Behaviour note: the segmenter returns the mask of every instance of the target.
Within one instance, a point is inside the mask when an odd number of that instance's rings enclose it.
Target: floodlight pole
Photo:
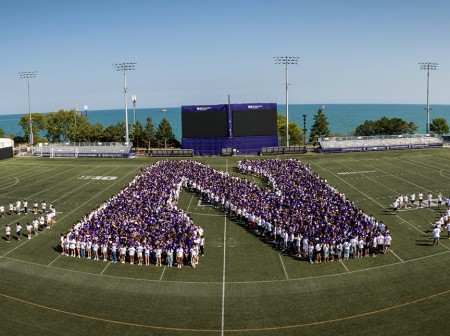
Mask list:
[[[31,151],[31,146],[33,146],[34,142],[33,135],[32,120],[31,113],[31,109],[30,90],[29,79],[31,78],[35,78],[37,73],[37,71],[29,71],[25,72],[20,72],[18,73],[21,79],[27,79],[28,99],[29,119],[30,133],[29,137],[30,149]]]
[[[88,105],[84,105],[85,116],[88,121]]]
[[[286,106],[286,146],[289,146],[289,117],[288,96],[288,88],[289,84],[288,79],[288,64],[298,64],[298,61],[299,57],[291,56],[281,56],[277,57],[274,57],[274,63],[277,64],[284,64],[285,66],[285,84]]]
[[[306,121],[307,115],[305,114],[303,114],[303,124],[304,140],[304,150],[305,154],[307,152],[306,147],[306,134],[307,130],[306,125]]]
[[[429,97],[429,77],[430,70],[437,70],[437,67],[438,63],[430,62],[420,62],[419,65],[421,70],[426,70],[427,72],[427,103],[426,107],[427,119],[426,130],[426,134],[430,134],[430,116]]]
[[[129,143],[129,139],[128,118],[128,110],[127,97],[126,76],[126,71],[129,70],[134,70],[134,68],[136,64],[135,62],[131,62],[125,63],[126,62],[122,63],[113,64],[114,69],[117,71],[123,71],[124,75],[124,91],[125,111],[126,136],[125,138],[127,146]]]

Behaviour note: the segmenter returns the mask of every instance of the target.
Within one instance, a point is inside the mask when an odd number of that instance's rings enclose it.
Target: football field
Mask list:
[[[450,197],[450,149],[443,149],[339,154],[331,155],[310,154],[295,156],[335,187],[360,208],[388,226],[393,239],[392,246],[393,253],[371,257],[317,264],[311,264],[278,251],[270,241],[262,238],[212,207],[202,203],[196,194],[183,191],[178,206],[188,212],[195,223],[204,229],[206,241],[205,254],[195,269],[132,265],[66,257],[60,254],[58,246],[61,233],[65,233],[77,220],[128,185],[141,169],[157,162],[157,158],[115,159],[69,159],[17,158],[0,161],[0,204],[8,207],[9,202],[27,199],[30,207],[36,201],[54,205],[57,211],[56,224],[29,240],[25,237],[7,242],[5,238],[5,226],[10,225],[14,234],[17,221],[23,226],[34,219],[34,214],[7,215],[0,220],[0,335],[236,335],[449,335],[450,323],[447,315],[450,308],[450,241],[444,228],[439,246],[433,246],[432,224],[444,214],[446,207],[435,202],[438,192]],[[434,200],[431,207],[401,209],[396,215],[390,209],[396,196],[421,192],[425,195],[431,191]],[[202,157],[195,160],[258,184],[266,184],[255,177],[239,174],[236,170],[236,162],[244,157]]]

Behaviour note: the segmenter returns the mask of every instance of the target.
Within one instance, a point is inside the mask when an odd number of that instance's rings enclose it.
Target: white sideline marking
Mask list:
[[[401,262],[395,262],[390,264],[386,264],[347,272],[324,275],[314,276],[299,278],[292,278],[288,280],[283,279],[251,281],[245,281],[227,282],[231,285],[268,283],[275,283],[289,281],[288,282],[309,280],[339,276],[368,271],[399,265],[422,260],[445,254],[449,254],[450,251],[444,251],[433,254],[412,259]],[[66,272],[96,276],[100,276],[117,279],[151,282],[159,282],[159,280],[154,280],[148,279],[127,277],[123,276],[105,275],[101,275],[98,273],[94,273],[53,266],[46,266],[48,265],[33,262],[10,257],[3,257],[6,259],[28,264],[59,270]],[[165,283],[188,284],[222,284],[222,282],[182,281],[174,281],[166,280]]]

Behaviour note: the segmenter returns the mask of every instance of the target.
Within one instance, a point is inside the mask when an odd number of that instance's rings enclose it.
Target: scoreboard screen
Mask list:
[[[270,136],[277,135],[277,109],[246,109],[244,110],[232,110],[232,115],[233,135],[237,137],[244,136]]]
[[[228,136],[227,125],[227,111],[223,110],[217,111],[212,110],[208,111],[182,112],[182,138],[203,138],[226,137]]]

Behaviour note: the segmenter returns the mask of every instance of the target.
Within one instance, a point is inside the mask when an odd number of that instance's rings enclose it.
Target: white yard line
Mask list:
[[[347,272],[350,272],[346,265],[344,264],[342,260],[340,260],[340,262],[343,266]]]
[[[191,197],[190,201],[186,210],[186,213],[190,212],[189,211],[189,209],[191,205],[192,200],[194,196],[195,192],[193,192],[191,196]]]
[[[166,267],[165,265],[164,268],[160,277],[159,281],[162,281],[164,273],[165,273]]]
[[[223,336],[224,334],[225,318],[225,294],[226,274],[226,236],[227,220],[225,216],[224,221],[224,230],[223,251],[223,266],[222,287],[222,297],[221,318],[221,335]]]
[[[404,262],[395,252],[391,250],[390,252],[395,256],[403,263]]]
[[[284,263],[282,259],[281,253],[279,251],[278,254],[283,270],[287,281],[288,279],[289,281],[289,279]]]
[[[100,275],[104,275],[103,274],[106,270],[110,264],[111,262],[112,261],[108,261],[107,265],[106,265],[100,274]]]
[[[227,219],[225,216],[224,221],[224,228],[223,249],[223,266],[222,287],[222,297],[221,318],[221,336],[224,336],[225,318],[225,295],[226,273],[226,248],[227,238],[226,233],[227,223]],[[228,172],[228,157],[226,160],[226,172]]]
[[[58,259],[63,255],[61,254],[60,254],[50,262],[47,266],[49,267]]]

